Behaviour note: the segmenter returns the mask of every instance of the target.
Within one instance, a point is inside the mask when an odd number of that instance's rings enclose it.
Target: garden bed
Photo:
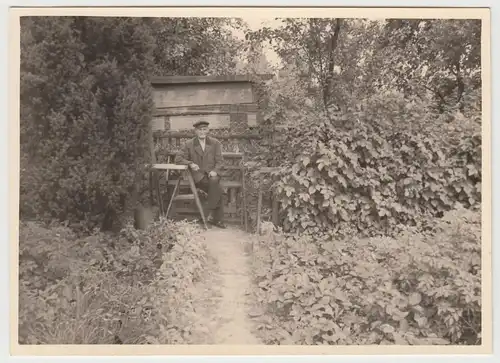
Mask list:
[[[199,228],[192,223],[161,220],[152,225],[145,231],[136,231],[129,223],[119,236],[98,233],[86,238],[78,238],[66,227],[47,228],[35,222],[22,222],[20,226],[19,337],[20,344],[177,344],[189,341],[191,332],[186,321],[192,312],[191,297],[192,287],[205,271],[207,252],[199,234]]]
[[[461,209],[447,213],[436,225],[434,231],[425,234],[408,227],[396,238],[380,237],[336,241],[326,237],[295,236],[278,233],[269,228],[254,243],[253,270],[255,285],[254,297],[260,308],[258,333],[267,344],[333,344],[337,345],[370,344],[424,345],[435,344],[481,344],[481,258],[480,213]]]

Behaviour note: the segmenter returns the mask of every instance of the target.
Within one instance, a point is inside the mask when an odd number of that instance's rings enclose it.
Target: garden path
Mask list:
[[[223,229],[213,228],[203,233],[209,254],[206,277],[196,285],[196,301],[193,302],[199,319],[198,323],[206,327],[204,337],[200,337],[197,344],[260,344],[258,338],[252,333],[253,327],[249,315],[251,304],[249,300],[251,285],[248,248],[249,244],[248,234],[234,228]]]

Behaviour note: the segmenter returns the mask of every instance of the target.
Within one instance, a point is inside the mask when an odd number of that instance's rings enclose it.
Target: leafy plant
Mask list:
[[[477,38],[480,34],[480,23],[475,21],[419,20],[370,21],[365,19],[281,19],[281,24],[273,29],[266,27],[246,35],[251,42],[270,42],[283,63],[278,78],[268,83],[260,82],[257,87],[264,119],[261,130],[264,140],[257,155],[252,160],[258,166],[281,166],[281,172],[276,177],[273,190],[283,209],[280,223],[286,230],[313,233],[335,229],[340,233],[387,234],[397,233],[401,225],[419,226],[425,228],[458,202],[468,208],[476,208],[481,198],[481,170],[480,144],[481,108]]]
[[[107,231],[119,231],[123,226],[123,221],[145,194],[146,186],[144,165],[150,158],[147,137],[154,106],[151,84],[151,75],[185,74],[218,74],[230,72],[235,66],[235,57],[240,45],[231,32],[231,28],[243,26],[240,21],[220,18],[176,19],[73,17],[23,17],[21,24],[21,197],[20,210],[22,219],[68,221],[71,228],[87,233],[97,227]],[[213,52],[222,48],[225,52]]]
[[[22,223],[20,230],[20,273],[19,340],[21,344],[152,344],[185,343],[188,339],[186,317],[193,313],[191,302],[193,285],[201,274],[205,272],[206,251],[198,235],[198,228],[185,222],[172,223],[162,220],[155,223],[146,231],[136,231],[129,223],[118,237],[97,232],[87,238],[79,238],[66,227],[45,228],[36,223]]]
[[[463,209],[447,212],[437,225],[435,233],[422,233],[413,228],[408,228],[395,238],[384,237],[335,240],[327,236],[318,237],[286,235],[265,227],[265,234],[254,242],[254,275],[257,288],[254,295],[264,311],[257,327],[267,344],[385,344],[419,345],[426,344],[481,344],[481,287],[480,220],[479,213]]]
[[[451,131],[439,133],[437,129],[441,120],[423,103],[417,99],[411,100],[397,92],[387,92],[361,101],[356,109],[329,117],[313,106],[295,114],[278,101],[268,97],[268,108],[275,111],[263,127],[269,141],[261,146],[261,153],[252,160],[258,165],[280,166],[280,171],[274,175],[273,191],[282,208],[281,222],[285,230],[313,233],[351,229],[353,233],[363,233],[367,235],[397,233],[401,225],[428,227],[434,218],[455,207],[457,202],[468,208],[474,208],[479,205],[481,197],[481,154],[480,122],[472,116],[470,121],[458,113],[453,122],[445,123]],[[274,89],[272,84],[265,92]]]

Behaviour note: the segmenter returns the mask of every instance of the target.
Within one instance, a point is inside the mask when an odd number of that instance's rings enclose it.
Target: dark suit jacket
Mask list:
[[[203,177],[211,171],[215,171],[220,176],[220,168],[222,164],[222,147],[220,141],[207,135],[205,145],[205,151],[203,151],[197,137],[187,141],[180,153],[176,155],[175,162],[178,164],[188,165],[192,163],[196,164],[201,168],[197,171],[193,171],[193,177],[195,182],[199,182]]]

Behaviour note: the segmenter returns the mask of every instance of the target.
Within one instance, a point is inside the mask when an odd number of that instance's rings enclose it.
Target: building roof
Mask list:
[[[254,78],[250,75],[228,75],[224,76],[162,76],[152,77],[151,82],[154,85],[181,84],[211,83],[224,83],[247,82],[252,82]],[[273,77],[273,75],[267,74],[257,75],[260,78],[269,79]]]

